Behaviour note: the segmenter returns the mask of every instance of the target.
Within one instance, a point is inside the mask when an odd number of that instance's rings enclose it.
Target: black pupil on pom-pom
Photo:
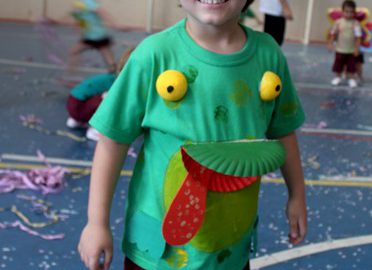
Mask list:
[[[167,88],[167,92],[170,93],[172,93],[174,91],[174,87],[172,86],[168,86]]]
[[[277,85],[275,89],[277,92],[280,91],[280,85]]]

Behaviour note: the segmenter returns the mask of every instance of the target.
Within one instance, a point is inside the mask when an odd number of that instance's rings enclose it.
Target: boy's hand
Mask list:
[[[332,42],[329,42],[327,45],[327,47],[330,52],[334,50],[334,46]]]
[[[291,198],[288,200],[286,212],[289,224],[289,242],[294,245],[298,244],[303,241],[306,234],[307,228],[307,214],[305,200],[303,199],[297,199]]]
[[[293,20],[293,15],[292,11],[288,8],[284,8],[283,11],[283,15],[286,20],[291,20],[289,21]]]
[[[88,269],[93,270],[99,270],[108,269],[112,260],[113,246],[112,234],[108,226],[100,225],[92,225],[88,223],[83,230],[81,236],[80,241],[78,246],[78,250],[80,254],[81,259],[85,264]],[[104,262],[100,262],[100,258],[102,254],[104,257]]]
[[[359,47],[358,47],[354,49],[354,55],[355,57],[359,56],[360,52]]]
[[[289,20],[293,20],[293,14],[288,2],[286,1],[288,0],[280,0],[283,10],[282,12],[285,19]]]

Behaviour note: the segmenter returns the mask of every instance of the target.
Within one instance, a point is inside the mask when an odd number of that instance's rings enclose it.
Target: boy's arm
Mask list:
[[[114,19],[112,15],[104,9],[100,7],[95,11],[101,16],[101,17],[105,23],[107,25],[112,28],[117,29],[119,29],[119,27],[117,23]]]
[[[357,56],[360,54],[360,48],[362,41],[362,29],[360,24],[358,23],[360,22],[354,22],[357,24],[354,27],[355,42],[354,49],[354,55]]]
[[[338,22],[337,20],[331,28],[329,33],[328,38],[327,46],[330,51],[332,51],[334,48],[334,41],[336,40],[336,36],[338,35],[339,24],[339,20]]]
[[[285,162],[281,169],[285,181],[288,189],[289,196],[286,211],[289,224],[289,241],[293,244],[298,244],[304,239],[307,229],[307,218],[306,207],[305,190],[304,179],[297,140],[296,134],[293,132],[283,137],[279,138],[283,145],[287,153]]]
[[[104,136],[101,136],[97,144],[94,156],[92,171],[89,194],[88,215],[88,222],[97,224],[108,225],[109,221],[109,212],[115,187],[120,174],[125,157],[129,147],[129,145],[118,143]],[[97,211],[98,208],[101,211]]]
[[[129,146],[125,144],[120,144],[102,135],[97,144],[94,157],[89,192],[88,217],[88,221],[81,235],[78,248],[81,258],[90,270],[108,269],[112,259],[112,238],[109,225],[110,211],[112,199],[118,178]],[[99,258],[104,255],[104,262],[102,267],[100,264]]]
[[[280,0],[280,2],[282,6],[283,11],[283,15],[285,18],[285,19],[289,20],[293,20],[293,14],[289,4],[287,1],[288,0]]]
[[[331,33],[330,32],[328,39],[327,46],[330,51],[333,51],[334,47],[335,35]]]
[[[357,39],[356,37],[354,51],[354,56],[358,56],[360,54],[361,38],[362,37],[358,37]]]

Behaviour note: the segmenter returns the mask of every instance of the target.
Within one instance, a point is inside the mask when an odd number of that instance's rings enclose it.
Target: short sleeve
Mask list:
[[[142,133],[142,123],[146,108],[147,93],[149,88],[150,79],[148,73],[148,69],[142,68],[143,64],[141,60],[134,56],[133,57],[134,51],[124,68],[110,89],[108,93],[91,119],[89,123],[102,134],[118,142],[130,144]]]
[[[272,116],[266,135],[269,138],[276,138],[285,136],[299,128],[303,123],[305,119],[305,115],[299,98],[296,90],[292,81],[291,77],[285,57],[281,55],[279,67],[280,71],[279,73],[282,81],[282,92],[275,101],[274,110]]]
[[[359,22],[356,21],[354,25],[354,28],[353,29],[355,37],[358,38],[362,37],[362,30],[360,25]]]

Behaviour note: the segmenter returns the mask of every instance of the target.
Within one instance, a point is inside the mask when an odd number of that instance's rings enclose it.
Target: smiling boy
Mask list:
[[[82,233],[79,245],[79,252],[88,269],[107,269],[112,259],[112,238],[109,225],[109,213],[114,190],[128,147],[139,135],[144,134],[144,145],[135,167],[128,191],[123,249],[126,256],[125,269],[141,269],[162,270],[173,269],[196,270],[249,269],[249,259],[252,240],[256,227],[260,174],[253,173],[252,177],[241,176],[240,161],[260,155],[259,150],[249,155],[243,149],[251,143],[248,139],[255,139],[256,143],[266,145],[266,138],[279,140],[287,153],[281,169],[289,191],[287,214],[289,222],[289,242],[299,244],[304,238],[306,231],[306,211],[304,182],[295,131],[304,122],[304,114],[289,73],[285,58],[275,41],[267,34],[256,32],[238,23],[241,11],[246,9],[253,1],[239,0],[180,0],[181,4],[186,13],[186,18],[173,26],[144,40],[135,50],[90,123],[103,135],[97,145],[92,172],[88,211],[88,221]],[[205,172],[220,176],[230,169],[223,162],[236,156],[235,169],[230,178],[237,182],[226,181],[227,172],[220,182],[203,178]],[[220,160],[223,172],[218,174],[198,163],[208,151],[212,148],[212,160]],[[268,76],[272,87],[269,95],[264,95],[262,87]],[[192,159],[190,148],[199,151],[200,155]],[[106,260],[100,266],[99,258],[102,254]],[[242,142],[242,149],[237,148],[236,142]],[[193,165],[199,168],[193,175]]]

